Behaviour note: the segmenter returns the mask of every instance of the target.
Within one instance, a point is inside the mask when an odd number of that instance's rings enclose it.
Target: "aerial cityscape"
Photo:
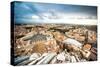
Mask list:
[[[11,34],[15,36],[11,40],[11,47],[14,51],[11,52],[11,57],[13,65],[18,65],[16,66],[25,65],[31,65],[48,64],[52,64],[71,63],[80,62],[97,61],[97,20],[97,7],[95,6],[77,5],[64,4],[46,3],[28,2],[14,1],[16,2],[12,2],[11,6],[12,6],[11,15],[14,20],[10,23],[14,23],[14,31],[11,32]]]

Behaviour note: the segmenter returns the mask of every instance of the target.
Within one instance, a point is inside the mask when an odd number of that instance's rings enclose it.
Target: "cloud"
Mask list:
[[[61,23],[74,24],[88,25],[96,25],[97,23],[97,21],[96,16],[92,16],[81,14],[73,14],[75,13],[71,14],[58,12],[56,11],[57,12],[52,11],[54,12],[48,11],[50,12],[45,12],[39,13],[36,15],[32,15],[33,22],[36,23],[59,23],[57,24]]]
[[[29,23],[62,23],[77,24],[96,24],[97,22],[96,8],[95,10],[94,8],[96,7],[91,7],[75,6],[67,5],[51,4],[53,5],[49,4],[42,4],[38,3],[40,4],[33,3],[35,4],[31,3],[22,3],[20,4],[21,3],[15,5],[15,17],[14,17],[16,22]]]
[[[43,20],[57,20],[55,21],[59,20],[57,21],[62,20],[75,19],[96,19],[96,16],[93,16],[79,13],[78,14],[76,13],[65,13],[59,12],[52,10],[54,11],[43,12],[38,14],[37,16],[41,18]]]
[[[41,18],[37,15],[32,15],[32,19],[39,19]]]

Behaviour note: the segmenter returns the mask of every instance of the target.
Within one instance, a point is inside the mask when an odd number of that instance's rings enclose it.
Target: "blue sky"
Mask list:
[[[18,1],[12,3],[14,3],[14,15],[15,23],[38,23],[36,22],[40,23],[43,22],[47,22],[51,20],[52,22],[56,22],[60,21],[63,22],[63,20],[66,21],[69,19],[97,19],[97,7],[93,6],[84,6],[74,5],[60,4],[56,4],[44,3],[28,2],[16,2]]]

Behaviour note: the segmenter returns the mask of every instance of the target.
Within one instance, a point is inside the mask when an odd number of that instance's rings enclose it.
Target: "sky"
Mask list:
[[[14,19],[14,20],[16,24],[19,23],[17,24],[27,23],[25,24],[32,23],[66,23],[70,21],[71,22],[75,21],[79,22],[78,21],[81,23],[84,23],[79,21],[79,20],[85,20],[83,21],[88,20],[93,20],[93,22],[90,23],[96,22],[95,21],[96,19],[97,21],[97,7],[95,6],[90,6],[74,5],[62,4],[48,3],[44,3],[28,2],[15,1],[14,3],[13,1],[14,7],[14,8],[12,7],[10,7],[14,9]],[[13,17],[13,14],[11,14],[12,15]]]

